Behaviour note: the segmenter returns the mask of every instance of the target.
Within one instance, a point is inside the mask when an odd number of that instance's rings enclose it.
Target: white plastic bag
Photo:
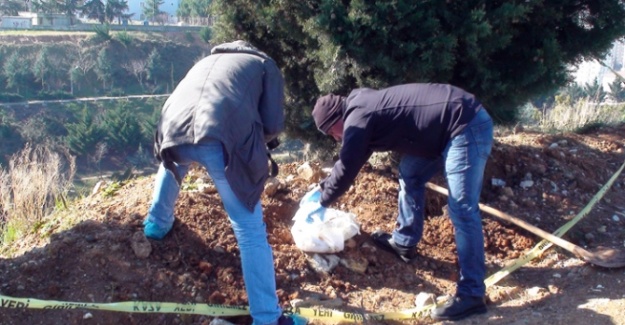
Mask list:
[[[296,245],[299,249],[306,252],[323,253],[332,253],[344,250],[344,241],[360,233],[359,225],[356,221],[355,215],[338,210],[327,208],[323,215],[318,214],[314,214],[309,218],[310,211],[318,206],[314,204],[301,204],[299,209],[293,218],[295,222],[291,229],[292,234]]]

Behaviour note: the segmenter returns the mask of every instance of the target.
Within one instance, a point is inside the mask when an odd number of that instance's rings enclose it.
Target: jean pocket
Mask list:
[[[492,148],[493,140],[493,121],[489,119],[476,125],[472,125],[470,128],[473,137],[477,148],[477,151],[481,158],[486,159],[490,156]]]

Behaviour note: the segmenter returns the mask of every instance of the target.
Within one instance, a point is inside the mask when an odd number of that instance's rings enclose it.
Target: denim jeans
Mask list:
[[[460,278],[457,284],[457,295],[485,296],[485,273],[484,238],[480,213],[478,204],[482,187],[484,170],[493,142],[493,123],[486,110],[482,108],[461,133],[450,140],[440,158],[430,159],[413,156],[404,156],[400,162],[399,171],[400,191],[398,197],[399,210],[396,228],[393,233],[393,240],[398,244],[406,246],[416,246],[422,237],[424,221],[425,185],[443,165],[449,191],[448,210],[454,228],[460,271]]]
[[[176,167],[181,178],[185,176],[192,162],[196,162],[205,167],[213,181],[227,213],[240,249],[243,276],[248,296],[250,312],[254,325],[269,324],[274,324],[282,312],[278,302],[272,251],[267,238],[266,226],[264,222],[260,200],[256,205],[252,213],[234,194],[225,176],[224,156],[221,143],[215,141],[196,145],[185,145],[174,148],[172,153],[176,160]],[[174,221],[174,210],[175,202],[179,194],[179,187],[173,174],[161,165],[156,177],[153,201],[147,219],[160,225],[171,225]]]

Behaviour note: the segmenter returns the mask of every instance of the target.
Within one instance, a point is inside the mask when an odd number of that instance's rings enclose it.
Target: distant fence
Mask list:
[[[115,97],[111,96],[92,97],[84,98],[63,99],[55,100],[31,100],[20,102],[4,103],[0,102],[0,107],[20,107],[27,108],[31,105],[43,106],[47,106],[47,104],[58,103],[85,102],[105,101],[109,100],[132,99],[160,98],[166,98],[172,94],[156,94],[154,95],[132,95]]]
[[[127,25],[113,24],[109,25],[110,30],[119,31],[131,31],[154,32],[186,32],[184,31],[196,32],[206,26],[185,26],[163,25],[137,25],[131,24]],[[96,27],[102,27],[102,24],[92,24],[85,23],[68,26],[44,26],[36,25],[32,26],[25,30],[53,31],[74,31],[93,32]],[[24,30],[24,28],[0,28],[7,30],[9,29]]]

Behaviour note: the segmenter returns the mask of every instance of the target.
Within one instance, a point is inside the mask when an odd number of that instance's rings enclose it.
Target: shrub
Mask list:
[[[101,25],[94,25],[95,39],[101,41],[106,41],[111,40],[112,36],[110,34],[110,28],[108,24],[105,24]]]
[[[600,125],[616,125],[622,123],[625,112],[625,106],[621,105],[611,105],[599,104],[592,102],[587,99],[581,99],[574,102],[566,101],[556,103],[553,107],[544,110],[541,115],[540,119],[540,129],[545,132],[562,131],[578,132],[583,133]]]
[[[126,47],[131,44],[134,38],[128,33],[124,29],[124,31],[119,32],[114,35],[117,40]]]
[[[0,243],[5,246],[18,237],[35,229],[46,215],[54,209],[57,201],[66,195],[72,183],[75,171],[75,159],[66,152],[63,158],[59,153],[51,151],[45,147],[33,147],[27,144],[24,149],[13,156],[9,163],[9,168],[0,170],[0,215],[2,219]]]
[[[199,34],[200,38],[205,42],[209,44],[212,37],[212,29],[209,27],[205,26],[200,29]]]
[[[190,31],[186,31],[184,32],[185,38],[189,43],[194,43],[195,41],[195,39],[193,35]]]

